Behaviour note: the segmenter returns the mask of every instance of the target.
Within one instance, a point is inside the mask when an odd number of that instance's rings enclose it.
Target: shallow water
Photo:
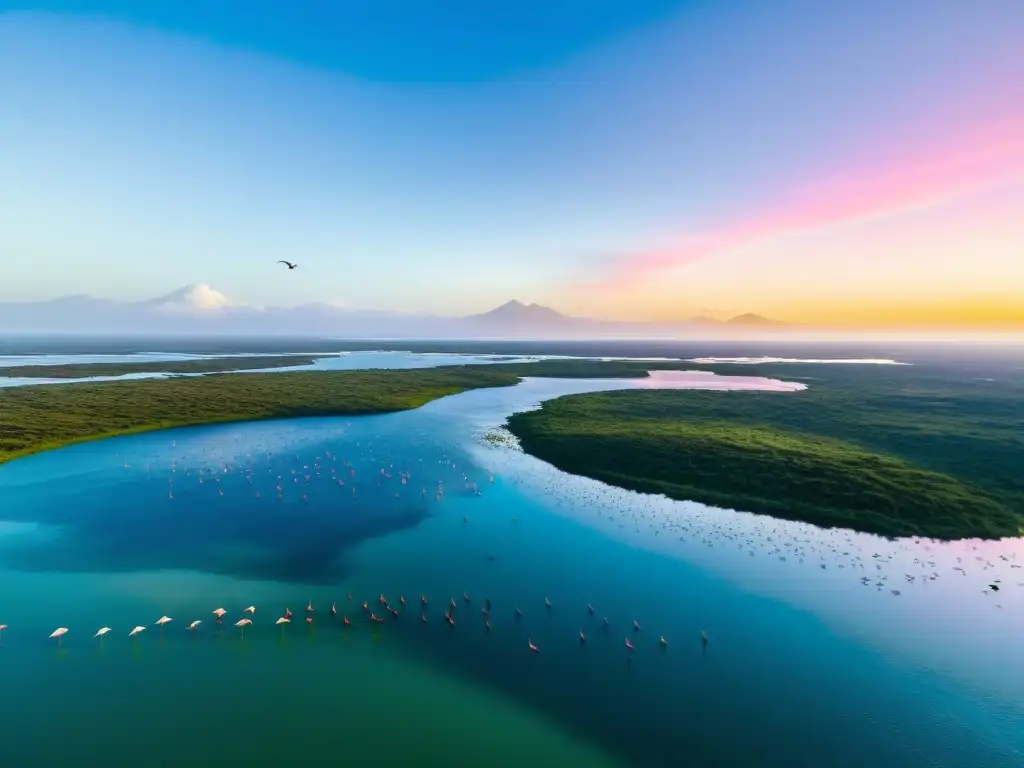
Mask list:
[[[97,765],[137,758],[163,766],[195,757],[262,763],[350,758],[358,764],[439,765],[1013,765],[1022,762],[1024,670],[1016,663],[1024,623],[1016,567],[1020,543],[895,542],[639,495],[563,474],[487,436],[511,413],[564,393],[637,386],[637,382],[530,379],[517,387],[467,392],[406,413],[351,419],[321,419],[185,429],[81,445],[0,465],[1,623],[9,623],[0,652],[0,680],[19,695],[0,698],[0,717],[20,738],[4,747],[10,764]],[[408,600],[397,620],[375,601],[379,594]],[[250,603],[258,607],[244,638],[233,624]],[[359,605],[364,599],[389,621],[371,626]],[[346,631],[327,611],[334,601],[355,623]],[[272,623],[287,605],[296,614],[283,635]],[[71,628],[58,649],[46,636],[60,625]],[[448,597],[456,599],[454,628],[442,619]],[[209,612],[221,604],[230,611],[223,628]],[[174,618],[162,635],[152,623],[164,613]],[[150,625],[137,642],[126,639],[135,624]],[[115,628],[101,643],[90,636],[103,624]],[[311,627],[302,620],[309,599],[316,609]],[[182,629],[194,618],[204,621],[194,635]],[[490,633],[480,611],[491,599]],[[419,594],[430,599],[421,623]]]
[[[282,367],[253,369],[224,372],[237,374],[311,370],[323,370],[415,369],[457,365],[521,363],[543,360],[571,359],[604,361],[631,360],[640,362],[665,361],[673,358],[627,357],[581,357],[561,355],[518,355],[419,353],[381,350],[366,352],[339,352],[299,365]],[[138,353],[129,355],[0,355],[0,367],[13,366],[151,362],[158,362],[241,357],[256,357],[275,356],[267,353],[204,355],[162,353]],[[171,374],[154,371],[85,378],[0,377],[0,388],[44,384],[65,384],[161,378],[172,376],[204,376],[212,373]],[[302,353],[282,353],[296,355]]]

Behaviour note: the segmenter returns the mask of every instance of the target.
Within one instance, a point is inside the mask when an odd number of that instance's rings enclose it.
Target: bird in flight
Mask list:
[[[281,263],[286,265],[287,266],[289,270],[294,270],[298,265],[287,261],[281,260],[280,260],[276,263]]]

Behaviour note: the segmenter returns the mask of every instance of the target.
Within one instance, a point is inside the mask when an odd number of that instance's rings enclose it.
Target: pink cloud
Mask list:
[[[855,168],[845,173],[820,180],[759,215],[736,220],[720,228],[684,238],[673,247],[629,254],[614,266],[611,274],[585,288],[613,290],[661,271],[695,262],[751,244],[829,225],[892,214],[953,199],[963,195],[1024,177],[1024,122],[1009,122],[965,137],[955,144],[933,148],[928,153],[919,153],[887,167],[871,169]]]

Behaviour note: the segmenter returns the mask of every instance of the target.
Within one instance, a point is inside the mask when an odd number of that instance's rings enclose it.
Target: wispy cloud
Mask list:
[[[950,144],[908,154],[903,160],[873,169],[853,168],[804,186],[779,204],[766,206],[761,213],[735,219],[722,226],[683,237],[678,243],[664,248],[636,252],[619,259],[599,280],[581,285],[583,289],[616,290],[662,271],[682,266],[760,242],[836,224],[890,215],[921,207],[943,203],[961,196],[1024,177],[1024,120],[988,127]]]

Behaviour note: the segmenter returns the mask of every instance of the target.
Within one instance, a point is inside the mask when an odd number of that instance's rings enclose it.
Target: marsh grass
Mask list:
[[[568,471],[630,489],[829,526],[838,526],[890,536],[920,535],[944,539],[1019,536],[1024,506],[1024,393],[1016,385],[982,386],[904,367],[822,371],[823,366],[705,366],[722,373],[805,379],[811,388],[803,392],[623,391],[568,396],[544,403],[542,409],[514,415],[507,425],[525,451]]]
[[[0,462],[75,442],[179,426],[296,417],[376,414],[415,408],[438,398],[476,388],[514,385],[521,377],[620,378],[644,376],[648,370],[709,370],[726,375],[768,376],[807,383],[804,392],[625,391],[569,396],[546,402],[542,409],[512,416],[508,428],[526,451],[565,470],[627,488],[830,526],[840,526],[891,536],[916,535],[943,538],[1018,536],[1024,513],[1024,386],[1012,382],[981,382],[940,369],[913,366],[733,365],[704,366],[681,362],[610,362],[560,360],[531,363],[453,366],[429,369],[216,374],[199,377],[19,387],[0,390]]]

